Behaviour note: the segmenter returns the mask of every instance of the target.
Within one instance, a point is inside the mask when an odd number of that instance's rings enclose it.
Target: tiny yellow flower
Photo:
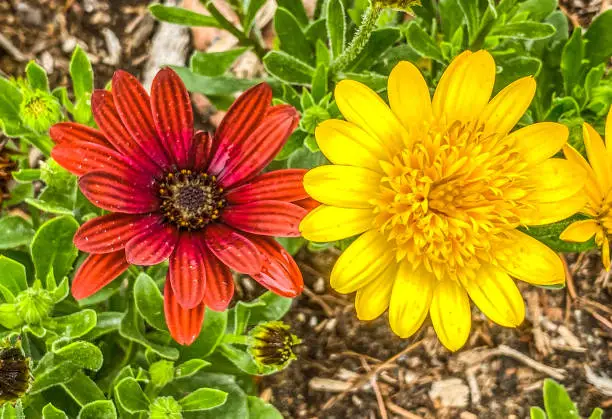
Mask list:
[[[587,203],[581,212],[593,218],[586,220],[576,221],[567,227],[560,235],[561,240],[576,242],[585,242],[595,236],[596,244],[602,248],[602,258],[605,269],[610,271],[610,245],[609,241],[612,234],[612,107],[608,112],[605,129],[605,136],[608,141],[605,145],[600,135],[587,123],[583,123],[583,138],[590,165],[574,148],[567,144],[563,148],[566,158],[583,167],[586,172],[586,182],[584,190],[587,199]]]
[[[355,303],[358,317],[363,320],[375,319],[388,308],[391,328],[400,337],[409,337],[419,329],[428,314],[439,339],[448,349],[456,351],[466,343],[471,326],[470,298],[483,313],[500,325],[514,328],[524,320],[524,301],[513,279],[540,285],[562,284],[566,278],[561,260],[550,248],[518,230],[518,226],[547,224],[570,217],[585,205],[586,199],[581,192],[584,182],[584,169],[574,162],[552,157],[566,142],[569,130],[561,124],[548,122],[538,123],[510,133],[530,104],[536,89],[534,78],[526,77],[512,83],[490,100],[495,78],[495,62],[487,51],[466,51],[453,60],[441,78],[432,100],[424,78],[413,64],[401,61],[391,72],[388,82],[389,106],[369,88],[355,81],[342,81],[336,87],[335,96],[339,108],[346,120],[328,120],[319,125],[315,134],[321,150],[333,164],[315,168],[306,174],[304,180],[306,191],[322,204],[302,221],[300,229],[304,237],[312,241],[327,242],[361,234],[339,258],[331,274],[331,287],[342,293],[357,292]]]

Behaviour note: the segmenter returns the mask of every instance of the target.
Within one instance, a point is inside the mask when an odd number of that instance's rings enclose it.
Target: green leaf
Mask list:
[[[77,419],[116,419],[117,415],[115,407],[112,401],[108,400],[98,400],[93,402],[89,403],[82,408]]]
[[[69,70],[73,85],[74,93],[77,101],[84,97],[89,95],[92,93],[94,86],[93,77],[94,77],[91,63],[85,52],[78,46],[74,50],[71,58]]]
[[[308,24],[309,20],[305,9],[303,4],[301,0],[278,0],[277,4],[279,8],[283,8],[287,10],[296,18],[300,25],[304,26]]]
[[[495,27],[490,33],[490,35],[502,38],[521,39],[535,40],[544,39],[551,37],[555,34],[556,30],[554,26],[548,23],[533,22],[525,21],[526,22],[508,23]]]
[[[78,252],[73,243],[73,237],[79,227],[78,223],[72,216],[63,216],[54,218],[48,221],[41,226],[36,233],[32,241],[31,248],[32,258],[35,266],[37,278],[42,279],[46,278],[51,268],[57,278],[63,278],[72,269],[72,265],[77,256]]]
[[[65,361],[57,363],[53,363],[49,366],[44,365],[46,368],[36,368],[33,373],[35,379],[29,391],[29,394],[33,395],[56,385],[59,385],[70,380],[75,373],[79,370],[78,366],[69,361]],[[54,353],[47,353],[52,359]]]
[[[45,70],[34,61],[30,61],[26,67],[26,74],[27,80],[31,88],[35,90],[40,90],[44,91],[49,92],[49,86],[47,74]]]
[[[209,388],[200,388],[179,400],[179,403],[184,411],[195,411],[208,410],[222,405],[226,402],[228,394],[225,392],[220,390]]]
[[[78,341],[67,345],[55,351],[56,358],[66,360],[79,367],[94,371],[99,370],[103,362],[103,356],[101,350],[95,345],[91,343],[83,341]]]
[[[75,204],[77,193],[77,177],[73,175],[63,168],[54,160],[50,159],[45,162],[41,163],[41,179],[45,182],[46,186],[38,199],[26,199],[26,202],[43,211],[65,215],[71,215]]]
[[[142,272],[137,278],[134,287],[134,299],[136,308],[140,315],[152,326],[159,330],[167,331],[164,313],[163,297],[155,282],[151,277]]]
[[[315,50],[316,62],[318,66],[321,65],[329,66],[331,61],[331,57],[330,52],[324,42],[319,39],[316,42]]]
[[[41,176],[41,169],[20,169],[20,170],[12,173],[13,177],[17,182],[22,183],[29,183],[36,180],[39,180]]]
[[[49,403],[45,405],[42,411],[42,418],[45,419],[68,419],[68,416],[61,410],[53,406],[53,404]]]
[[[290,298],[283,297],[269,291],[260,296],[256,301],[265,304],[255,306],[250,309],[250,317],[248,323],[252,325],[267,321],[280,320],[289,310],[293,300]]]
[[[547,419],[546,414],[541,408],[537,407],[531,407],[530,412],[530,418],[533,419]]]
[[[299,148],[288,158],[287,167],[290,168],[299,168],[310,169],[319,166],[323,164],[327,161],[321,152],[312,153],[305,148]]]
[[[366,85],[376,92],[384,91],[387,87],[388,78],[380,74],[366,71],[367,72],[355,73],[345,73],[341,76],[344,78],[357,81],[362,83]]]
[[[221,27],[215,18],[188,10],[183,8],[171,6],[166,6],[159,4],[149,5],[149,10],[154,17],[161,21],[180,25],[194,27],[192,26],[201,27],[212,27],[221,28]]]
[[[584,38],[588,41],[586,45],[585,57],[589,60],[592,66],[594,66],[604,62],[609,62],[612,51],[612,9],[609,9],[594,18],[585,34]]]
[[[200,359],[191,359],[177,366],[175,370],[175,378],[185,378],[190,376],[196,373],[203,368],[210,365],[210,362]]]
[[[25,267],[18,262],[8,258],[4,255],[0,255],[0,272],[3,272],[0,276],[0,286],[1,286],[11,292],[14,297],[20,292],[28,288],[26,277]]]
[[[81,406],[88,404],[97,400],[104,400],[105,396],[101,389],[97,386],[95,382],[81,371],[78,371],[69,382],[62,384],[62,386],[67,393]]]
[[[249,48],[243,47],[226,51],[218,52],[209,52],[209,53],[197,51],[191,56],[190,63],[190,69],[196,74],[211,77],[221,76],[228,71],[237,58],[245,52]]]
[[[564,387],[560,384],[551,379],[546,379],[544,382],[544,403],[549,419],[580,419],[577,408],[570,398]]]
[[[246,374],[259,376],[268,375],[278,372],[278,369],[272,366],[263,365],[261,366],[257,365],[250,354],[245,351],[240,347],[234,346],[230,344],[221,344],[218,349],[218,351],[221,355],[229,360],[237,367]]]
[[[311,45],[305,36],[296,18],[287,10],[282,8],[278,8],[275,14],[274,21],[274,27],[280,42],[280,49],[286,53],[305,63],[310,63],[314,61]]]
[[[581,65],[584,55],[584,45],[581,34],[581,28],[576,28],[572,34],[572,35],[564,47],[561,58],[561,72],[563,76],[563,84],[566,95],[571,95],[572,88],[579,83],[581,72]]]
[[[297,128],[291,135],[279,153],[276,155],[275,160],[280,161],[288,159],[294,152],[302,147],[304,143],[307,133]]]
[[[272,405],[255,396],[247,396],[248,407],[249,411],[249,419],[281,419],[283,418],[279,411]]]
[[[374,64],[382,54],[400,40],[401,36],[401,30],[394,28],[382,28],[372,32],[368,41],[362,50],[357,56],[345,69],[345,71],[352,72],[358,72],[366,70]]]
[[[347,28],[346,25],[344,5],[341,0],[329,0],[327,7],[327,14],[326,25],[328,36],[330,43],[332,57],[335,58],[343,53],[346,42],[346,32]]]
[[[7,216],[0,218],[0,249],[8,249],[24,245],[28,245],[34,236],[34,231],[30,222],[19,216]]]
[[[197,339],[189,346],[185,346],[181,348],[181,360],[187,360],[193,358],[205,358],[211,354],[219,344],[226,331],[228,319],[228,315],[227,311],[219,312],[211,310],[207,308],[205,314],[205,320],[201,331]]]
[[[271,51],[263,58],[264,66],[269,73],[280,80],[290,84],[309,85],[314,74],[314,69],[307,64],[282,51]]]
[[[445,60],[439,47],[429,35],[414,21],[408,25],[406,33],[407,42],[420,56],[432,59],[440,63],[445,64]]]
[[[17,313],[16,304],[0,304],[0,325],[8,329],[14,329],[21,325],[22,325],[23,321]]]
[[[526,227],[522,230],[527,234],[535,238],[548,246],[557,252],[580,252],[595,248],[595,243],[593,239],[583,243],[577,243],[565,242],[559,238],[560,234],[572,223],[579,220],[586,219],[584,216],[575,215],[559,222],[541,226],[532,226]]]
[[[24,414],[22,405],[20,399],[14,406],[9,403],[5,403],[2,407],[0,419],[26,419]]]
[[[603,410],[599,408],[595,408],[591,414],[588,419],[602,419],[604,411]]]
[[[20,105],[22,101],[22,94],[15,84],[8,80],[0,77],[0,128],[8,137],[17,137],[28,133],[29,131],[22,123],[20,115]]]
[[[535,57],[525,56],[519,56],[504,60],[500,59],[498,63],[502,69],[496,76],[495,81],[495,90],[496,92],[507,86],[520,78],[527,76],[534,76],[538,75],[541,68],[542,68],[542,64],[541,60]]]
[[[557,8],[557,0],[527,0],[521,3],[520,3],[516,13],[517,15],[521,13],[528,13],[532,20],[537,21],[543,20]]]
[[[465,21],[466,21],[469,35],[470,42],[475,39],[479,28],[480,16],[480,11],[478,7],[478,2],[471,0],[458,0],[458,4],[460,8],[463,13]]]
[[[115,388],[115,396],[119,404],[128,412],[134,414],[140,412],[145,412],[149,410],[149,400],[136,380],[130,377],[126,377],[119,382]]]
[[[120,312],[101,312],[97,314],[97,318],[96,325],[87,335],[84,339],[92,341],[105,334],[110,333],[119,329],[124,313]]]
[[[68,296],[69,292],[70,285],[67,277],[66,276],[56,288],[52,290],[52,297],[54,304],[56,304],[63,300]],[[51,275],[52,273],[52,269],[49,273]]]
[[[245,3],[243,8],[245,12],[243,23],[243,27],[245,28],[244,32],[249,33],[251,29],[257,13],[266,2],[266,0],[245,0],[244,3]]]
[[[56,333],[64,338],[73,339],[83,336],[93,329],[96,325],[97,320],[96,311],[89,309],[85,309],[65,316],[51,318],[45,323],[45,327],[52,330]]]
[[[312,82],[312,96],[315,102],[317,103],[323,99],[327,93],[328,83],[328,69],[326,65],[320,64],[317,68],[313,77]]]
[[[171,66],[179,75],[185,84],[187,89],[192,92],[201,93],[208,96],[224,96],[233,94],[239,91],[245,90],[261,82],[263,80],[255,79],[240,79],[229,76],[225,76],[209,77],[196,74],[187,68],[181,67]]]

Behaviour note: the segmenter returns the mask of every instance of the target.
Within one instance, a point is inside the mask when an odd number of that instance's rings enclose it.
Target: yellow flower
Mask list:
[[[605,145],[602,137],[587,123],[583,123],[583,139],[590,164],[573,148],[567,144],[563,147],[564,153],[567,159],[583,167],[586,172],[586,182],[584,190],[587,200],[586,206],[580,211],[592,217],[591,219],[577,221],[568,226],[560,235],[561,240],[576,242],[585,242],[595,236],[596,244],[602,247],[602,258],[605,269],[610,271],[610,236],[612,236],[612,107],[608,112],[605,129],[605,135],[609,142]]]
[[[361,234],[339,258],[331,274],[331,287],[342,293],[356,292],[357,317],[364,320],[375,319],[388,308],[391,327],[400,337],[408,337],[418,330],[428,314],[442,343],[451,350],[458,350],[466,342],[471,326],[470,298],[490,319],[503,326],[514,327],[524,321],[524,303],[513,278],[539,285],[563,284],[565,277],[562,262],[555,252],[516,228],[522,225],[541,225],[564,219],[582,208],[586,200],[581,192],[585,169],[565,159],[551,158],[567,141],[568,129],[558,123],[543,122],[509,133],[528,107],[535,93],[535,82],[531,76],[515,81],[490,100],[495,78],[495,62],[487,51],[465,52],[454,59],[440,80],[432,101],[425,81],[417,68],[409,62],[401,62],[391,72],[388,82],[389,106],[369,88],[354,81],[341,81],[335,89],[336,101],[346,121],[330,120],[321,123],[316,130],[316,139],[322,151],[334,165],[321,166],[308,172],[303,180],[307,193],[323,204],[308,215],[300,225],[301,232],[308,240],[326,242]]]

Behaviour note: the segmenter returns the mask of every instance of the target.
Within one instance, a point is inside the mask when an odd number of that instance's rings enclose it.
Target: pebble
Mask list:
[[[318,320],[316,316],[312,316],[309,321],[309,326],[314,327],[318,324]]]
[[[438,399],[443,407],[453,407],[462,408],[467,407],[470,391],[468,386],[459,378],[451,378],[445,380],[434,382],[429,392],[429,397],[433,400]]]
[[[67,37],[63,42],[61,47],[63,52],[66,53],[70,53],[73,51],[77,44],[77,42],[76,38],[72,37]]]
[[[41,65],[45,70],[48,74],[52,74],[54,70],[54,59],[52,55],[51,55],[49,51],[45,51],[41,53],[40,59],[40,63]]]
[[[318,294],[322,294],[325,292],[326,286],[324,278],[320,277],[318,277],[313,286],[313,288],[314,292]]]
[[[16,12],[20,20],[25,24],[29,26],[40,26],[43,22],[43,15],[41,10],[23,2],[19,2],[16,6]]]

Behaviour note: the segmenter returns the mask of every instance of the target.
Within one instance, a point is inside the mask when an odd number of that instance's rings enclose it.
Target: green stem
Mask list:
[[[337,73],[343,70],[346,66],[352,62],[363,49],[370,37],[372,32],[376,27],[377,21],[382,11],[381,5],[373,4],[366,10],[363,16],[361,24],[357,30],[350,44],[343,52],[333,63],[331,67],[332,73]]]
[[[249,336],[242,335],[238,335],[226,334],[222,339],[222,343],[231,344],[236,344],[248,346],[249,344]]]

